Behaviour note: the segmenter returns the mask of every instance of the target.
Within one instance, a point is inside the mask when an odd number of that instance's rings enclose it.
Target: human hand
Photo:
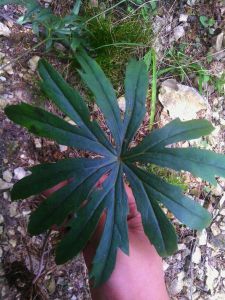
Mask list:
[[[144,232],[140,214],[137,210],[135,200],[131,188],[126,184],[126,189],[129,205],[129,214],[127,220],[128,224],[129,246],[129,257],[118,248],[116,263],[114,270],[107,282],[98,288],[91,288],[93,300],[165,300],[169,299],[165,286],[162,260],[154,248],[149,241]],[[96,232],[84,250],[84,256],[88,269],[91,269],[91,262],[93,258],[104,226],[105,216],[103,216],[98,225]]]
[[[127,220],[128,224],[129,246],[129,257],[118,248],[116,263],[115,267],[108,281],[98,288],[91,288],[93,300],[168,300],[169,298],[166,290],[162,261],[155,249],[151,244],[145,234],[143,228],[140,214],[137,210],[135,200],[131,188],[127,185],[125,186],[128,198],[129,206],[129,214]],[[89,270],[91,269],[91,263],[98,245],[104,225],[105,219],[105,215],[103,215],[92,238],[88,243],[83,253],[86,264]],[[65,181],[45,192],[44,195],[48,196],[68,183]],[[101,181],[104,181],[105,176]]]

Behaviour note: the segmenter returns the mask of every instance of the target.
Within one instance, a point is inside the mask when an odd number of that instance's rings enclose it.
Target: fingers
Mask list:
[[[126,184],[125,187],[128,199],[129,209],[129,213],[127,219],[128,224],[128,228],[133,231],[143,231],[142,221],[141,218],[141,214],[138,212],[134,196],[132,191],[130,187]]]

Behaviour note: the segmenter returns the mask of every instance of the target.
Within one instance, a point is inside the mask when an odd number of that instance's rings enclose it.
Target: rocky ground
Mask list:
[[[28,168],[41,162],[52,161],[80,154],[64,146],[59,146],[48,140],[36,138],[8,120],[3,112],[5,105],[23,101],[47,108],[49,110],[55,109],[40,93],[36,68],[39,57],[45,56],[71,80],[73,74],[67,63],[59,63],[54,52],[44,54],[43,46],[32,50],[38,39],[33,35],[30,28],[18,26],[15,21],[24,9],[8,5],[0,8],[0,154],[0,295],[0,299],[86,299],[90,299],[87,271],[81,256],[61,267],[55,265],[53,257],[54,247],[58,237],[58,232],[31,238],[27,233],[27,224],[30,213],[41,200],[36,197],[20,202],[11,202],[9,190],[15,182],[28,174]],[[153,26],[154,36],[154,46],[157,51],[159,70],[170,66],[172,62],[166,55],[166,51],[182,45],[186,45],[185,55],[189,57],[190,61],[179,61],[179,64],[187,75],[183,78],[175,71],[160,76],[156,125],[160,126],[177,117],[184,119],[205,117],[213,122],[215,130],[210,137],[181,145],[185,147],[192,145],[225,153],[225,107],[223,74],[225,63],[224,21],[225,7],[224,1],[205,1],[190,0],[186,1],[163,1],[154,18]],[[200,232],[192,231],[181,225],[170,215],[179,235],[179,249],[175,255],[164,260],[164,267],[170,299],[190,299],[219,300],[225,299],[225,181],[219,177],[217,186],[213,187],[187,174],[181,174],[188,188],[187,193],[206,207],[213,214],[213,221],[210,227]],[[197,61],[203,64],[213,80],[204,83],[202,96],[197,90],[198,86],[196,73],[187,70],[184,65]],[[215,19],[214,25],[203,27],[199,22],[199,15]],[[221,78],[222,92],[216,91],[215,82]],[[1,69],[8,62],[13,62],[5,68]]]

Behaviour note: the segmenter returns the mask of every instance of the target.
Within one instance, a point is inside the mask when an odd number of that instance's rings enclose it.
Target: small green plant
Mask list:
[[[18,19],[18,24],[22,25],[27,23],[31,23],[34,34],[38,36],[42,36],[46,43],[46,50],[49,50],[51,48],[55,41],[60,41],[67,46],[73,50],[74,50],[81,45],[85,45],[85,40],[83,37],[85,31],[84,26],[84,22],[78,15],[80,8],[81,0],[77,0],[71,12],[71,14],[64,17],[56,16],[50,8],[46,8],[40,5],[40,3],[36,0],[0,0],[0,5],[9,4],[16,4],[21,5],[26,7],[26,12],[23,16]]]
[[[150,1],[146,2],[143,0],[135,0],[131,1],[128,1],[129,3],[127,8],[129,13],[132,14],[133,14],[137,11],[140,10],[141,15],[145,21],[148,21],[151,14],[154,14],[157,8],[157,1],[155,0]]]
[[[96,286],[108,280],[114,268],[118,248],[128,255],[129,251],[128,230],[127,226],[128,204],[124,183],[128,181],[132,189],[138,209],[141,214],[145,233],[158,252],[162,256],[172,255],[177,248],[177,238],[174,228],[163,212],[160,206],[162,204],[169,210],[182,222],[191,228],[200,230],[210,224],[211,218],[209,213],[200,205],[183,194],[180,187],[171,185],[156,175],[145,170],[141,167],[151,163],[162,167],[171,168],[177,171],[185,170],[216,185],[215,175],[225,177],[225,156],[210,151],[193,148],[168,148],[167,146],[180,141],[195,139],[203,135],[207,135],[215,128],[206,120],[194,120],[181,122],[178,118],[160,129],[155,130],[145,137],[138,146],[131,148],[130,144],[144,117],[146,112],[145,104],[148,87],[148,75],[145,63],[141,61],[131,60],[126,69],[125,83],[126,113],[121,116],[115,92],[111,84],[98,64],[87,55],[84,51],[80,50],[77,54],[77,59],[82,68],[79,72],[83,80],[94,94],[97,104],[103,113],[111,135],[109,140],[96,121],[92,121],[87,107],[79,93],[66,83],[53,67],[43,60],[39,61],[39,73],[42,80],[41,85],[44,91],[65,114],[77,124],[71,125],[62,119],[40,108],[23,103],[6,107],[5,112],[10,119],[23,126],[36,135],[56,140],[58,143],[98,154],[95,158],[72,158],[36,166],[31,169],[32,174],[26,177],[14,185],[11,195],[13,200],[26,198],[39,193],[65,180],[69,180],[68,184],[55,192],[47,199],[40,204],[36,211],[32,213],[28,227],[29,232],[34,235],[42,233],[55,224],[62,225],[70,213],[71,218],[67,225],[69,230],[59,244],[56,250],[56,262],[60,264],[64,263],[75,256],[83,249],[94,232],[102,213],[106,214],[105,226],[94,258],[92,270],[90,275],[94,280]],[[100,187],[95,185],[104,174],[108,175]]]
[[[183,82],[188,82],[190,85],[190,79],[188,78],[193,78],[193,73],[197,77],[198,83],[198,88],[201,94],[203,94],[203,88],[206,83],[213,85],[217,92],[220,94],[223,92],[223,84],[225,83],[224,76],[222,76],[219,78],[211,74],[209,70],[208,70],[199,62],[192,62],[191,57],[185,54],[185,45],[180,45],[179,49],[172,48],[167,51],[163,63],[167,67],[162,67],[158,70],[157,75],[159,77],[166,74],[170,74],[178,77]]]
[[[202,26],[206,29],[208,29],[209,33],[212,34],[214,33],[213,27],[215,24],[216,23],[214,19],[213,18],[209,18],[203,15],[199,17],[199,20]]]

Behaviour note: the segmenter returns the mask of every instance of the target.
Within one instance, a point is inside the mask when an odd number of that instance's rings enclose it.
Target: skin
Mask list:
[[[169,298],[165,286],[162,260],[157,253],[154,247],[145,236],[141,220],[140,214],[137,210],[132,190],[126,185],[126,190],[129,203],[128,227],[129,243],[129,256],[128,256],[118,249],[115,268],[107,282],[97,288],[91,288],[91,292],[93,300],[168,300]],[[105,220],[105,215],[103,215],[99,223],[95,233],[84,250],[84,258],[89,271],[91,268],[91,262],[96,250],[103,228]],[[66,184],[66,182],[61,183],[43,194],[47,197],[52,193]],[[104,177],[101,181],[104,181]]]

